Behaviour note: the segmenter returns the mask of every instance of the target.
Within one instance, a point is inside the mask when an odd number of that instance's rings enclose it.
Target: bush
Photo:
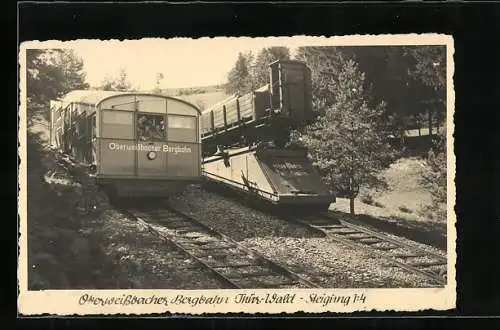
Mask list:
[[[435,139],[433,143],[433,148],[429,151],[427,159],[428,169],[422,173],[422,183],[430,192],[432,196],[432,205],[428,208],[427,212],[431,212],[435,214],[434,218],[445,220],[446,216],[447,188],[447,183],[446,138],[444,134],[445,130],[443,130]]]
[[[364,195],[366,196],[361,197],[361,201],[366,204],[371,205],[375,204],[374,203],[373,197],[372,196],[368,194],[369,195]]]

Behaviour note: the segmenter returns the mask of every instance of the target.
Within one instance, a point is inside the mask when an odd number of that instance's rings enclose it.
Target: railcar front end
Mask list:
[[[201,181],[201,152],[199,123],[200,111],[193,105],[179,99],[153,94],[87,91],[73,91],[61,103],[70,105],[65,107],[68,119],[68,125],[62,127],[60,135],[67,153],[77,161],[88,163],[97,183],[111,193],[119,197],[166,197],[181,191],[190,183]]]
[[[200,112],[193,106],[180,100],[150,95],[130,95],[107,99],[101,103],[99,109],[100,117],[98,130],[101,134],[96,143],[97,156],[96,177],[101,184],[113,187],[117,196],[169,196],[182,190],[188,183],[197,181],[201,178],[200,165],[200,145],[198,120]]]

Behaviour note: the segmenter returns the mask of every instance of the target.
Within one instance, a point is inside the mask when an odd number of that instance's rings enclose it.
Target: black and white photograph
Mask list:
[[[334,311],[447,309],[455,307],[455,157],[453,153],[453,37],[435,34],[328,37],[238,37],[113,40],[31,41],[20,45],[19,202],[19,306],[22,313],[99,314],[128,313],[319,312]]]

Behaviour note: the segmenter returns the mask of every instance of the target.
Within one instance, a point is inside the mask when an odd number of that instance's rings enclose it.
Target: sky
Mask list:
[[[251,51],[256,55],[263,47],[276,46],[288,46],[293,54],[297,46],[290,40],[271,40],[267,38],[236,38],[229,40],[225,38],[205,39],[158,39],[119,41],[97,41],[93,40],[79,41],[78,46],[74,47],[76,52],[83,60],[88,82],[91,86],[99,86],[105,77],[118,77],[122,68],[126,70],[128,79],[135,88],[142,89],[151,89],[155,86],[157,73],[163,73],[164,78],[160,82],[160,88],[192,87],[224,84],[227,79],[227,74],[235,64],[239,52]]]
[[[388,35],[384,36],[350,36],[329,38],[308,36],[251,38],[247,37],[231,38],[226,37],[193,39],[187,38],[162,39],[158,38],[120,41],[116,40],[109,40],[35,41],[26,43],[24,48],[72,48],[83,60],[88,82],[92,87],[100,86],[104,78],[109,77],[113,78],[118,77],[121,69],[125,69],[132,87],[142,90],[148,90],[155,87],[157,73],[163,73],[164,77],[160,84],[161,88],[177,88],[203,86],[222,84],[226,82],[228,73],[234,65],[239,52],[245,52],[252,51],[255,55],[263,48],[273,46],[285,46],[289,48],[293,56],[298,46],[313,45],[355,45],[426,44],[434,38],[440,38],[436,35],[426,36],[418,35]]]
[[[293,53],[296,48],[291,40],[277,40],[244,38],[236,39],[221,38],[213,39],[206,38],[202,39],[164,39],[132,40],[123,42],[117,41],[79,41],[75,51],[83,59],[88,83],[92,86],[98,86],[106,76],[117,77],[123,67],[127,72],[128,79],[137,89],[151,89],[155,87],[157,73],[164,73],[160,84],[160,88],[173,88],[202,86],[222,84],[226,82],[228,73],[234,65],[239,52],[246,52],[251,51],[256,55],[263,47],[276,46],[288,46]]]

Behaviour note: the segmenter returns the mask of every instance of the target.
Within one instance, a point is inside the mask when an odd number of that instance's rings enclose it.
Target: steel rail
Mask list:
[[[447,265],[447,259],[440,255],[432,252],[427,251],[413,245],[399,241],[381,233],[350,223],[346,221],[332,218],[330,215],[321,214],[315,215],[316,219],[319,216],[324,219],[337,221],[337,223],[319,224],[314,224],[309,221],[296,217],[287,219],[300,224],[317,232],[322,232],[325,236],[333,239],[339,242],[354,248],[362,248],[368,252],[394,264],[399,267],[406,270],[428,278],[440,285],[446,285],[447,280],[441,276],[431,272],[419,269],[415,266],[398,261],[396,256],[392,256],[387,251],[388,249],[377,248],[371,244],[361,242],[359,238],[349,238],[344,236],[355,234],[364,234],[368,236],[361,239],[375,238],[381,241],[378,243],[386,242],[398,247],[419,253],[414,257],[429,257],[432,259],[437,259],[439,264]],[[340,229],[351,229],[355,231],[343,233],[338,231]]]
[[[180,219],[176,219],[175,222],[183,221],[195,229],[188,231],[193,232],[198,228],[203,232],[225,244],[220,250],[228,246],[242,253],[239,255],[250,257],[255,264],[246,266],[258,266],[269,269],[268,276],[273,276],[280,275],[306,287],[318,288],[319,286],[298,275],[261,254],[253,250],[249,249],[225,235],[182,212],[168,206],[162,207],[162,211],[166,210]],[[246,278],[252,279],[252,275],[238,274],[240,276],[232,277],[226,276],[216,268],[238,269],[241,266],[228,264],[227,265],[214,267],[202,259],[202,257],[195,254],[197,248],[191,249],[184,245],[189,244],[189,236],[179,237],[159,230],[147,220],[157,220],[158,216],[152,215],[147,211],[140,212],[145,215],[136,214],[139,212],[129,209],[124,212],[132,217],[144,226],[151,232],[165,241],[173,245],[177,248],[182,251],[209,271],[230,288],[245,288],[236,282],[238,279],[242,280]],[[165,229],[176,231],[176,229],[168,228],[168,223]],[[278,286],[284,283],[277,283]],[[232,255],[228,252],[228,256]],[[239,254],[232,254],[236,256]]]

